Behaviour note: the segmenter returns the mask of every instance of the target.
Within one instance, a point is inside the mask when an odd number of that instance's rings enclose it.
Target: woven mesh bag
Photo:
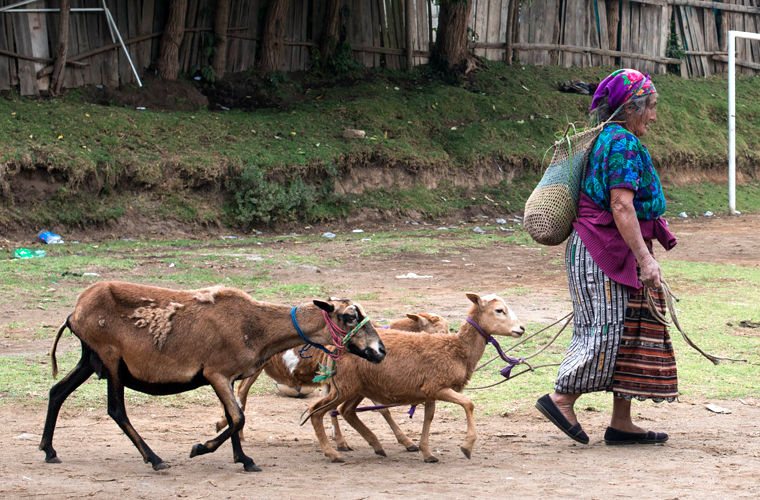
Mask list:
[[[577,209],[580,193],[580,186],[587,166],[589,153],[606,122],[597,126],[571,135],[569,127],[564,137],[555,143],[553,157],[541,180],[531,194],[526,203],[524,213],[524,226],[535,242],[551,246],[560,244],[568,238],[572,231],[572,224],[577,216]]]

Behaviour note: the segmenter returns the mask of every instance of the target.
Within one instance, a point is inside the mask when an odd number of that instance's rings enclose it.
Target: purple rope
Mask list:
[[[356,409],[356,412],[372,411],[389,408],[396,407],[402,405],[376,405],[374,406],[370,406],[360,407]],[[410,420],[413,416],[417,405],[412,405],[407,413],[409,414]],[[336,417],[340,414],[338,410],[332,410],[330,414],[332,417]]]
[[[501,359],[510,364],[501,370],[500,369],[500,374],[507,379],[509,379],[511,375],[511,370],[517,365],[524,363],[525,359],[524,357],[514,358],[505,354],[500,345],[494,338],[483,330],[475,321],[468,317],[466,321],[472,325],[485,339],[495,347]]]

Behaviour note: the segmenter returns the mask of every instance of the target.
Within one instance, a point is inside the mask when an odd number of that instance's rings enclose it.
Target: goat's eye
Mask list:
[[[502,309],[496,309],[495,312],[499,314],[504,314],[504,310]]]

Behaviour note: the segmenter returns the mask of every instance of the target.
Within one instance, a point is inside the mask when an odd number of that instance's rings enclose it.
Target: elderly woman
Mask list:
[[[591,151],[579,203],[579,215],[566,247],[566,268],[574,311],[574,332],[568,351],[560,366],[554,392],[540,398],[535,406],[553,423],[575,441],[585,444],[590,440],[575,416],[574,403],[584,393],[610,390],[613,394],[613,409],[610,424],[604,436],[606,444],[660,444],[668,439],[667,434],[643,429],[634,424],[631,418],[631,399],[662,401],[674,401],[678,394],[675,357],[666,327],[654,319],[647,305],[647,294],[651,295],[660,312],[664,312],[664,297],[660,287],[662,271],[653,254],[652,241],[656,239],[667,251],[675,245],[675,239],[662,218],[666,205],[660,181],[647,149],[640,141],[656,117],[657,94],[650,77],[632,69],[622,69],[614,72],[601,82],[594,95],[591,107],[593,121],[600,123],[607,121]]]

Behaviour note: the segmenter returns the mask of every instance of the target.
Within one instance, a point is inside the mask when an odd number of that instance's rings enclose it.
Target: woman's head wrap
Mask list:
[[[594,94],[591,107],[588,109],[593,110],[607,101],[611,110],[615,110],[628,101],[633,98],[655,93],[656,90],[648,74],[645,75],[638,71],[633,69],[619,69],[614,72],[604,79],[598,86]]]

